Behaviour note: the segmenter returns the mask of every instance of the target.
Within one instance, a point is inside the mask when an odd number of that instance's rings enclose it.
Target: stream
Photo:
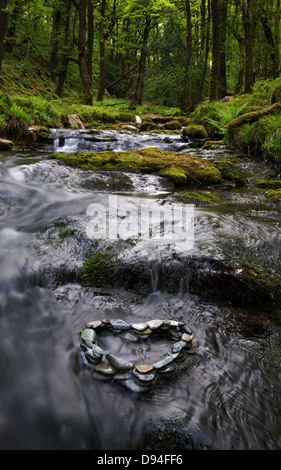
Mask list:
[[[224,260],[225,252],[239,252],[239,256],[266,264],[273,274],[279,275],[281,246],[280,231],[280,211],[266,211],[242,190],[231,188],[231,204],[194,208],[194,232],[181,244],[165,239],[140,238],[134,241],[89,238],[87,210],[91,204],[107,204],[109,196],[115,196],[121,207],[131,202],[138,208],[152,203],[158,211],[165,204],[172,208],[174,191],[164,178],[153,175],[125,175],[128,186],[115,187],[112,175],[106,172],[94,174],[84,170],[67,167],[45,157],[55,152],[115,150],[119,151],[155,147],[165,150],[196,151],[194,142],[184,142],[176,135],[104,131],[99,132],[59,130],[52,129],[50,145],[39,149],[2,152],[0,163],[1,186],[0,199],[0,448],[12,450],[120,450],[155,449],[164,450],[281,450],[281,374],[279,364],[271,354],[269,346],[274,340],[277,331],[266,320],[255,329],[247,323],[231,321],[236,315],[243,320],[248,312],[234,302],[238,291],[229,299],[219,299],[220,284],[216,282],[215,270]],[[89,320],[122,319],[130,324],[154,319],[182,321],[192,330],[199,345],[188,366],[175,377],[166,377],[147,393],[136,393],[116,382],[94,379],[90,368],[85,366],[79,345],[79,333]],[[78,274],[86,260],[99,250],[117,246],[120,260],[120,281],[118,285],[93,289],[79,284]],[[123,339],[116,335],[109,338],[104,344],[112,353],[143,364],[161,359],[172,344],[168,339],[135,342],[129,335]],[[137,284],[131,288],[133,268],[140,264],[151,275],[145,287]],[[204,293],[196,282],[206,278],[208,287]]]

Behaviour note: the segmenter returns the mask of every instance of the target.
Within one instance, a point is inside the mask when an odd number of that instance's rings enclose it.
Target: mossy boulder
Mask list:
[[[164,124],[164,128],[168,130],[176,130],[181,129],[182,126],[180,122],[176,120],[171,120],[173,121],[168,121],[168,122]]]
[[[10,150],[12,149],[14,144],[13,143],[11,140],[1,139],[0,140],[0,150]]]
[[[139,131],[142,132],[148,131],[150,130],[159,129],[159,124],[157,124],[151,120],[147,120],[143,122],[142,123],[139,128]]]
[[[145,174],[157,174],[167,177],[176,185],[200,183],[205,184],[220,184],[223,180],[221,173],[213,164],[199,157],[179,152],[173,152],[163,151],[156,148],[149,148],[145,149],[128,152],[120,152],[108,151],[91,153],[89,152],[77,152],[70,154],[64,154],[60,153],[49,156],[48,158],[57,160],[69,166],[82,168],[87,170],[98,171],[121,171]]]
[[[281,84],[278,84],[273,90],[271,96],[271,104],[278,103],[280,103],[281,105]]]
[[[187,137],[191,139],[203,139],[208,138],[208,135],[206,130],[204,126],[200,125],[189,125],[185,127],[182,132],[183,137]]]

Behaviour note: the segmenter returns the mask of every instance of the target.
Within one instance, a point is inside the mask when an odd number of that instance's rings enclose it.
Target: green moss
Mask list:
[[[251,105],[253,106],[246,106],[242,108],[240,112],[239,112],[237,117],[241,116],[245,114],[260,110],[261,109],[263,108],[259,106],[257,106]]]
[[[246,180],[247,174],[244,170],[240,168],[238,163],[239,163],[237,159],[233,160],[225,158],[221,159],[218,159],[213,161],[213,162],[219,170],[221,172],[222,176],[225,181],[230,181],[234,182],[238,185],[244,185]]]
[[[267,180],[265,179],[263,180],[255,180],[253,181],[254,185],[259,187],[262,188],[269,188],[276,189],[281,188],[281,180],[276,180],[272,179]]]
[[[272,92],[271,97],[271,103],[273,104],[277,102],[281,104],[281,84],[279,83],[274,89]]]
[[[275,190],[271,189],[266,192],[266,195],[270,202],[275,203],[281,204],[281,189],[277,189]]]
[[[161,172],[160,174],[169,178],[175,185],[176,186],[187,184],[187,180],[188,181],[186,172],[181,168],[173,167],[170,168]]]
[[[182,193],[176,196],[176,199],[182,202],[187,204],[204,205],[208,205],[216,203],[221,201],[220,195],[216,193],[212,193],[209,191],[190,191],[188,192]]]
[[[209,137],[208,136],[208,134],[204,126],[200,125],[189,125],[183,129],[182,134],[184,137],[195,138],[201,138],[201,139]]]
[[[222,177],[220,172],[215,166],[203,159],[192,155],[175,152],[168,152],[162,151],[156,148],[150,148],[129,152],[116,152],[110,151],[91,153],[77,152],[70,154],[53,154],[47,158],[56,159],[67,165],[94,171],[122,171],[146,174],[159,174],[170,178],[176,184],[192,183],[197,182],[209,184],[216,184],[222,182]]]
[[[112,287],[114,280],[114,260],[115,254],[107,252],[101,250],[97,252],[94,256],[85,262],[82,270],[79,275],[79,280],[83,286],[87,286],[99,288],[108,287]]]
[[[76,229],[67,229],[63,231],[62,231],[59,233],[59,237],[62,239],[73,236],[76,232]]]

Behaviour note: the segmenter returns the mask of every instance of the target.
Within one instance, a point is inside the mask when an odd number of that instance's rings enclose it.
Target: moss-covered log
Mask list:
[[[265,115],[279,111],[281,110],[281,104],[277,102],[265,108],[256,111],[244,114],[231,121],[231,122],[224,126],[227,129],[234,129],[238,127],[247,123],[252,123],[254,122]]]

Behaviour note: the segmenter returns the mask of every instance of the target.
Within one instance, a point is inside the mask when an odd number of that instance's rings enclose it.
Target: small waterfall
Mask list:
[[[121,132],[113,130],[91,130],[51,129],[50,136],[52,142],[52,148],[57,152],[71,153],[77,151],[88,151],[92,152],[107,151],[114,151],[119,152],[137,150],[153,147],[166,151],[174,151],[185,152],[191,145],[191,141],[182,138],[180,134],[135,133],[126,131]]]

